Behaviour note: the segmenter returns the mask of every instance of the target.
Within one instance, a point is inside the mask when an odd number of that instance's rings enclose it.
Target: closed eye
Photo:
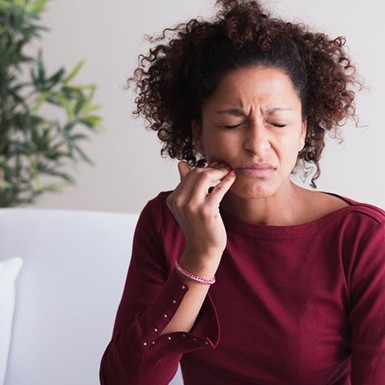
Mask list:
[[[238,123],[240,124],[227,125],[221,126],[224,128],[229,130],[234,129],[239,127],[244,123]]]
[[[243,123],[238,123],[240,124],[227,125],[221,126],[224,128],[228,130],[236,129],[237,128],[241,126],[242,126]],[[278,128],[282,128],[286,127],[286,124],[271,123],[267,122],[265,123]]]
[[[285,124],[271,123],[267,123],[275,127],[279,128],[283,128],[287,125]]]

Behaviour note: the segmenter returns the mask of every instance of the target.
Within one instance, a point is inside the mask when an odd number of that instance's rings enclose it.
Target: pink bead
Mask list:
[[[206,279],[195,275],[186,270],[180,265],[178,261],[177,260],[175,266],[177,271],[183,276],[192,280],[199,283],[207,285],[211,285],[215,283],[215,276],[211,279]]]

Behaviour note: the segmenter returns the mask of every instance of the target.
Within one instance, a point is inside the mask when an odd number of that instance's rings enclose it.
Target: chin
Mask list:
[[[243,181],[239,180],[235,181],[230,190],[230,195],[234,195],[242,199],[263,199],[271,197],[278,191],[278,186],[270,180],[258,179],[260,180],[247,180]]]

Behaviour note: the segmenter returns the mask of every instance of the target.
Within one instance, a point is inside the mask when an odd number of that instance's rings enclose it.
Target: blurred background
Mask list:
[[[83,148],[96,165],[79,164],[71,170],[77,181],[76,185],[66,188],[63,192],[43,195],[34,206],[40,208],[76,209],[121,212],[139,212],[148,200],[157,195],[159,191],[172,189],[179,182],[175,161],[160,158],[160,145],[155,134],[145,130],[143,121],[132,117],[134,95],[131,90],[125,90],[126,78],[131,75],[137,63],[137,56],[149,48],[144,38],[146,34],[158,34],[165,28],[198,16],[208,17],[213,14],[214,0],[146,0],[141,2],[126,0],[97,1],[91,0],[51,0],[41,22],[50,29],[41,40],[46,66],[53,71],[61,66],[71,68],[81,60],[85,60],[85,64],[78,78],[78,82],[97,84],[95,100],[103,106],[99,113],[103,119],[104,131],[83,144]],[[385,97],[385,78],[383,67],[385,56],[383,49],[385,3],[381,0],[370,0],[359,2],[327,0],[319,1],[297,0],[265,0],[266,7],[273,13],[297,22],[303,22],[334,37],[341,35],[346,37],[350,53],[367,87],[357,96],[357,109],[360,119],[360,128],[350,124],[344,130],[344,142],[329,141],[322,163],[322,175],[318,182],[318,189],[337,193],[385,208],[385,130],[383,120]]]

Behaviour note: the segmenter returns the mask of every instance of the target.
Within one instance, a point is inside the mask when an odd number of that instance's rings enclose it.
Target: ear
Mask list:
[[[192,130],[192,135],[194,143],[194,147],[196,152],[199,153],[204,156],[205,154],[202,138],[202,128],[200,123],[195,119],[194,119],[191,124]]]
[[[305,144],[306,135],[307,131],[307,119],[303,119],[301,130],[300,140],[299,147],[299,151],[300,151],[304,148]]]

